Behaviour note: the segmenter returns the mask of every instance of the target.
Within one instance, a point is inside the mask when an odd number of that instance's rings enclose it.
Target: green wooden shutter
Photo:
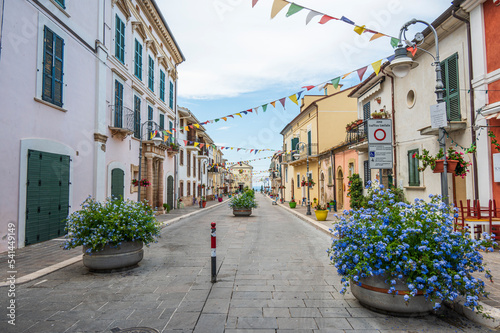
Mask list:
[[[308,131],[308,155],[310,156],[312,153],[312,135],[311,131]]]
[[[442,80],[445,88],[444,95],[444,99],[446,103],[447,109],[447,116],[449,121],[461,121],[460,98],[459,76],[458,61],[458,54],[457,53],[444,60],[441,64],[442,76]]]
[[[63,9],[67,8],[65,6],[65,0],[55,0]]]
[[[363,119],[366,120],[370,119],[371,115],[370,108],[370,102],[367,102],[367,103],[363,105]]]
[[[154,91],[154,61],[150,55],[149,57],[149,69],[148,78],[149,78],[148,82],[148,86],[151,91]]]
[[[124,63],[125,41],[125,26],[124,22],[120,19],[118,15],[116,15],[115,18],[115,55],[117,59],[123,63]]]
[[[117,80],[115,80],[115,94],[114,121],[114,127],[121,128],[123,127],[123,84]]]
[[[420,186],[418,164],[418,159],[417,159],[412,156],[416,153],[418,153],[418,149],[414,149],[416,150],[409,150],[408,153],[408,172],[409,186]]]
[[[140,138],[141,124],[141,113],[140,115],[141,109],[141,101],[139,97],[138,96],[134,96],[134,137],[136,138]]]
[[[169,106],[172,110],[174,106],[174,87],[172,82],[168,82],[170,83],[170,87],[169,92],[170,93],[169,98]]]
[[[112,198],[121,199],[123,199],[124,195],[124,171],[120,169],[116,168],[112,170],[111,175],[111,194]]]
[[[44,49],[43,68],[42,91],[42,99],[49,102],[62,107],[63,103],[63,68],[64,46],[64,40],[49,29],[50,28],[44,27]]]
[[[159,117],[159,124],[160,130],[164,130],[164,114],[161,114],[160,112]]]
[[[173,176],[168,176],[167,179],[167,203],[172,209],[174,206],[174,181]]]
[[[54,98],[53,103],[59,106],[63,106],[63,56],[64,42],[59,36],[55,35],[55,42],[54,65]]]
[[[165,74],[163,70],[160,70],[160,99],[163,101],[165,101]]]
[[[28,150],[27,184],[26,213],[26,226],[25,239],[26,245],[37,243],[65,235],[65,220],[69,211],[69,178],[70,160],[69,156],[55,154],[38,151]]]
[[[46,27],[44,29],[44,48],[43,71],[43,78],[42,99],[49,102],[52,102],[53,80],[53,45],[54,35],[52,31]]]
[[[173,122],[171,121],[169,121],[169,131],[172,133],[173,133]],[[169,139],[171,140],[168,140],[172,143],[174,142],[174,138],[172,134],[171,134],[169,134]]]
[[[295,153],[299,153],[298,151],[296,152],[295,151],[297,147],[298,141],[299,143],[299,138],[292,138],[291,142],[292,160],[298,159],[292,155]]]
[[[137,39],[135,39],[135,57],[134,64],[135,62],[134,71],[135,76],[141,80],[142,80],[142,51],[143,47]]]

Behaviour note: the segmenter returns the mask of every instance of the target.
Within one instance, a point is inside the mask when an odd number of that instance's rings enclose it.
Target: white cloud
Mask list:
[[[227,130],[231,128],[230,126],[223,126],[219,128],[216,130],[222,131],[223,130]]]
[[[304,10],[290,17],[285,17],[287,7],[270,21],[271,1],[260,0],[253,10],[249,0],[193,0],[187,1],[169,0],[157,1],[187,61],[179,66],[179,96],[185,99],[213,99],[236,96],[245,93],[278,87],[293,90],[304,84],[316,84],[371,63],[393,53],[388,38],[384,37],[368,43],[371,34],[357,35],[353,30],[353,26],[337,21],[331,21],[323,25],[318,24],[319,16],[306,26],[305,21],[308,11]],[[414,17],[430,21],[438,17],[447,6],[447,2],[436,2],[432,0],[423,0],[418,2],[399,0],[368,0],[356,2],[333,2],[329,0],[309,0],[307,6],[337,17],[345,16],[359,24],[397,37],[402,24]],[[418,31],[423,30],[424,26],[419,26]]]

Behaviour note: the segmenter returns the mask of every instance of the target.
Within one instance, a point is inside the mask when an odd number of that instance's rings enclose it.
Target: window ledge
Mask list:
[[[58,3],[54,0],[50,0],[59,10],[69,18],[71,17],[63,7]]]
[[[405,189],[410,190],[424,190],[427,188],[424,186],[404,186]]]
[[[65,109],[49,102],[43,100],[36,97],[34,97],[34,100],[37,102],[53,108],[55,109],[63,112],[67,112],[67,109]]]

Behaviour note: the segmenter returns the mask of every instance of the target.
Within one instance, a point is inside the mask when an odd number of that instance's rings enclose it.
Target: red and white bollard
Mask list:
[[[216,263],[216,223],[212,221],[211,226],[211,282],[213,283],[217,282]]]

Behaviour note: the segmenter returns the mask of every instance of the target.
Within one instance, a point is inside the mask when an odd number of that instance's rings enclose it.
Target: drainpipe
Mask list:
[[[177,208],[178,196],[179,195],[178,190],[179,185],[178,182],[178,154],[175,154],[174,157],[174,201],[173,205],[176,209]],[[175,111],[174,114],[174,123],[176,127],[175,135],[175,139],[177,145],[178,143],[178,131],[179,127],[177,124],[178,119],[177,114],[178,113],[177,102],[178,80],[176,80],[175,89],[175,98],[174,103],[175,101],[174,107]],[[177,73],[177,65],[175,65],[175,69]]]
[[[3,27],[4,18],[4,14],[5,0],[3,0],[2,3],[0,23],[0,58],[1,60],[2,45]]]
[[[330,157],[331,161],[332,169],[333,194],[333,199],[336,203],[336,186],[335,169],[335,161],[333,152],[333,148],[331,151],[330,149]]]
[[[465,23],[467,31],[468,54],[468,58],[470,93],[470,113],[471,131],[472,143],[475,144],[476,142],[475,118],[475,113],[474,92],[472,83],[473,77],[472,53],[471,40],[471,34],[470,21],[464,18],[457,15],[454,8],[452,11],[452,16]],[[474,194],[474,200],[479,199],[478,179],[477,162],[477,154],[475,151],[472,155],[473,163],[472,162],[473,172]]]

